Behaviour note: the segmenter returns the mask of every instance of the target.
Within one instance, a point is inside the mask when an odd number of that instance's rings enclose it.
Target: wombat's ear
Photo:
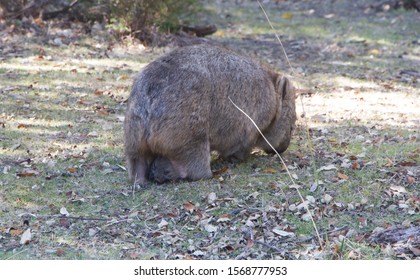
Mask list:
[[[281,76],[279,75],[276,82],[276,91],[280,94],[282,95],[282,100],[289,99],[295,99],[295,90],[292,84],[288,78],[284,76]]]

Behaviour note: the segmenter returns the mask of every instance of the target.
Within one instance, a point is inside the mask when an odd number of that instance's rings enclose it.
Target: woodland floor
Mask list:
[[[205,24],[214,23],[219,28],[215,34],[205,38],[256,57],[291,76],[302,94],[297,100],[298,126],[291,145],[283,155],[294,182],[277,158],[257,151],[243,163],[232,165],[215,158],[212,164],[215,175],[211,180],[154,185],[134,192],[127,180],[123,155],[122,121],[133,76],[150,61],[173,48],[175,43],[164,47],[144,47],[134,40],[115,41],[99,24],[87,29],[84,25],[59,22],[22,21],[19,25],[0,25],[0,259],[420,259],[420,147],[419,143],[420,109],[419,73],[420,57],[420,13],[378,5],[373,1],[317,1],[263,1],[265,9],[280,37],[291,63],[291,68],[263,13],[255,1],[216,1],[201,18]]]

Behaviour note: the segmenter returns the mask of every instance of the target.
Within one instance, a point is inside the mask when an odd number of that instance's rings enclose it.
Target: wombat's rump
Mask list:
[[[249,58],[241,56],[223,48],[205,45],[197,45],[177,49],[149,64],[135,79],[128,103],[124,126],[125,138],[125,152],[130,180],[141,185],[146,183],[151,172],[154,178],[163,181],[169,179],[187,179],[195,180],[212,177],[210,166],[210,150],[217,150],[223,158],[235,158],[241,160],[247,156],[252,148],[258,146],[271,153],[270,149],[262,140],[255,126],[229,101],[228,96],[252,118],[273,146],[281,152],[287,149],[296,118],[294,90],[288,79]],[[164,174],[168,168],[159,168],[159,165],[170,167],[170,174]]]

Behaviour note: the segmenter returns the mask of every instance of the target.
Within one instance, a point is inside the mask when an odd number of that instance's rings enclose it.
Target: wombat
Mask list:
[[[168,180],[183,179],[196,180],[213,177],[210,165],[210,151],[216,150],[225,159],[243,160],[255,146],[269,152],[273,152],[250,120],[231,103],[228,97],[251,117],[271,144],[281,153],[287,150],[296,121],[295,100],[295,90],[288,78],[276,73],[268,67],[248,58],[221,47],[205,45],[195,45],[177,49],[152,62],[136,77],[128,101],[124,125],[126,162],[130,180],[136,184],[145,185],[150,178],[160,182]]]

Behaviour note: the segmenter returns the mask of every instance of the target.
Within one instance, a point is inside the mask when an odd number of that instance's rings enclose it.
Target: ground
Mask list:
[[[181,182],[150,186],[136,191],[128,182],[123,153],[122,124],[126,101],[134,75],[150,61],[173,48],[176,43],[161,47],[145,47],[133,39],[116,40],[98,23],[89,30],[82,24],[25,20],[13,25],[1,24],[0,39],[0,259],[419,259],[420,195],[420,153],[419,138],[420,116],[419,80],[420,45],[418,25],[420,14],[413,10],[397,9],[371,1],[261,1],[286,51],[290,65],[263,12],[256,1],[214,1],[202,15],[202,22],[216,24],[219,31],[205,39],[248,54],[270,64],[279,71],[291,76],[300,93],[297,100],[298,124],[291,146],[282,156],[287,170],[277,157],[256,151],[245,162],[233,165],[213,157],[214,179],[195,182]],[[396,231],[397,238],[384,238]]]

